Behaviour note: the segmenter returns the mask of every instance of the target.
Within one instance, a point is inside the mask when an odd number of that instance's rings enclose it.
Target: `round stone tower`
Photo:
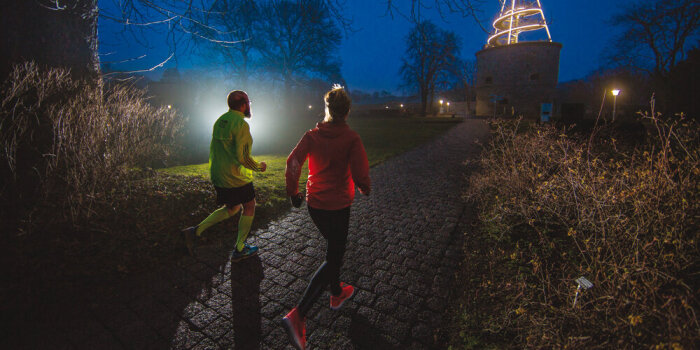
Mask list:
[[[563,45],[551,41],[548,27],[539,1],[513,0],[502,2],[503,6],[500,14],[493,24],[495,31],[489,38],[484,49],[476,53],[477,63],[476,86],[476,116],[515,117],[521,115],[530,120],[548,119],[556,109],[554,105],[554,96],[558,78],[560,51]],[[546,39],[534,41],[522,41],[519,36],[526,32],[538,31],[547,33]]]

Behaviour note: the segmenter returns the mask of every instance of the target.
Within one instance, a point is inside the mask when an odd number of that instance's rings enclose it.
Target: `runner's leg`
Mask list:
[[[255,199],[250,201],[243,204],[243,211],[240,217],[238,225],[238,232],[236,249],[239,253],[243,248],[251,228],[254,216],[255,210]]]

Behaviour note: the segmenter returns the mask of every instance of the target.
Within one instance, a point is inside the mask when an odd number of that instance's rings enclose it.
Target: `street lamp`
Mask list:
[[[441,99],[439,101],[440,106],[439,113],[442,114],[443,112],[443,105],[444,101],[445,100]]]
[[[449,114],[449,112],[450,102],[448,102],[450,101],[446,102],[446,107],[447,105],[446,110]]]
[[[308,109],[312,109],[312,105],[310,105],[309,104]]]
[[[618,94],[619,96],[620,90],[618,89],[614,89],[613,88],[612,93],[614,97],[614,103],[612,116],[612,120],[613,122],[615,121],[616,111],[616,101]]]

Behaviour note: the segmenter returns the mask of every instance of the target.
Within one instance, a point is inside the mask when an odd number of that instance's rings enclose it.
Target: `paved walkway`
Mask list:
[[[310,349],[431,349],[440,345],[435,338],[436,330],[442,326],[455,269],[460,263],[462,231],[455,229],[464,207],[460,198],[463,183],[464,161],[479,151],[473,141],[486,135],[487,127],[483,121],[467,120],[452,129],[439,139],[371,169],[373,192],[369,198],[358,194],[352,209],[349,241],[341,278],[357,287],[355,296],[337,312],[328,308],[328,294],[321,297],[308,316],[307,337]],[[231,265],[227,253],[216,247],[199,246],[196,258],[186,258],[177,266],[164,267],[153,275],[134,281],[111,296],[113,303],[91,305],[70,322],[53,325],[54,339],[67,340],[66,348],[276,349],[292,349],[278,321],[300,298],[312,274],[325,257],[325,243],[313,225],[304,206],[252,234],[252,241],[261,248],[259,256]],[[37,346],[55,344],[48,335]]]

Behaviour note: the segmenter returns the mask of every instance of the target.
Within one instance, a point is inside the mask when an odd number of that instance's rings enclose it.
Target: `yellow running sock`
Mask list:
[[[203,231],[217,223],[218,223],[227,219],[230,217],[228,210],[226,206],[225,206],[218,209],[213,212],[205,219],[199,224],[196,231],[196,236],[200,236]]]
[[[251,228],[254,216],[249,216],[241,215],[239,220],[238,229],[238,234],[236,250],[240,252],[243,249],[245,241],[246,240]]]

